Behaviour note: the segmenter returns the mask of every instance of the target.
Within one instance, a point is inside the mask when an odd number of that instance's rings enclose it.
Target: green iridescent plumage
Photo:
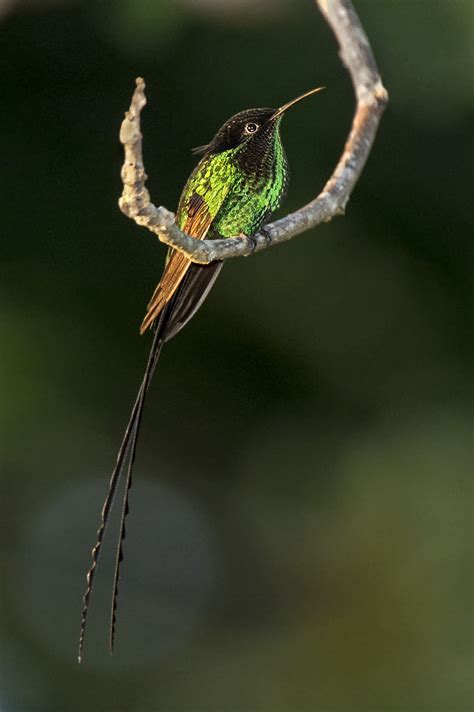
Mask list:
[[[233,237],[241,234],[252,235],[262,226],[264,222],[281,204],[288,182],[288,166],[279,131],[281,116],[273,122],[268,120],[275,113],[275,109],[256,109],[239,113],[227,122],[210,145],[205,148],[205,154],[190,176],[182,194],[178,209],[178,226],[183,229],[187,222],[190,208],[196,195],[200,196],[205,202],[212,221],[208,237]],[[255,135],[243,135],[246,126],[256,126]],[[218,150],[227,143],[239,140],[243,141],[235,146]]]
[[[177,225],[185,232],[196,239],[233,237],[241,235],[251,236],[259,230],[268,218],[280,205],[288,184],[289,170],[280,135],[281,114],[276,109],[260,108],[240,112],[226,122],[208,145],[195,149],[204,156],[191,174],[182,192],[177,211]],[[178,290],[184,299],[176,298],[173,313],[168,323],[165,339],[169,340],[189,321],[203,301],[223,265],[219,261],[208,265],[194,265],[177,251],[170,250],[162,278],[149,304],[147,313],[141,327],[142,333],[152,324]]]

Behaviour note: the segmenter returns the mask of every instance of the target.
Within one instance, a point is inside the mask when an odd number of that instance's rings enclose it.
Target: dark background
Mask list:
[[[145,161],[153,200],[173,209],[195,160],[188,149],[206,142],[229,115],[252,106],[276,106],[314,86],[326,84],[327,91],[306,101],[286,116],[282,132],[293,175],[283,214],[317,195],[341,153],[353,111],[352,89],[331,34],[310,0],[224,0],[0,2],[1,65],[1,398],[2,656],[1,711],[108,710],[183,712],[466,712],[472,708],[470,603],[471,434],[468,288],[471,269],[469,123],[472,77],[472,7],[469,1],[358,0],[356,5],[370,37],[391,101],[368,163],[344,217],[252,258],[229,261],[200,315],[165,350],[149,396],[137,461],[120,595],[116,655],[110,659],[106,647],[111,551],[100,566],[83,666],[75,663],[81,601],[101,505],[116,452],[146,359],[150,338],[137,335],[146,303],[160,275],[166,248],[119,212],[121,153],[117,133],[138,74],[146,78],[149,103],[143,117]]]

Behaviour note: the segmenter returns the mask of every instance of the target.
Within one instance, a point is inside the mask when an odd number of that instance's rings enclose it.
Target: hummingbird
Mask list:
[[[281,121],[287,110],[302,100],[325,88],[318,86],[277,108],[258,108],[241,111],[227,120],[208,144],[192,149],[201,158],[187,180],[179,201],[176,216],[177,225],[186,234],[200,240],[254,235],[280,206],[288,189],[289,169],[280,134]],[[168,252],[163,273],[147,307],[147,311],[140,328],[141,335],[151,328],[154,335],[145,371],[117,457],[103,508],[95,546],[92,551],[92,563],[87,575],[87,588],[83,598],[78,661],[82,661],[88,611],[103,538],[119,482],[125,472],[125,481],[112,591],[109,637],[109,651],[113,652],[115,632],[118,586],[125,534],[125,520],[128,513],[128,501],[138,437],[146,394],[164,345],[188,323],[207,297],[223,265],[222,260],[203,265],[194,263],[179,251],[171,248]]]

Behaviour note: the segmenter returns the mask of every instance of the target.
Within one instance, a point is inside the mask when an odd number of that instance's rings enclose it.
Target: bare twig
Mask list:
[[[232,257],[248,255],[287,240],[336,216],[342,214],[368,157],[374,140],[380,119],[388,100],[388,94],[383,86],[369,42],[350,0],[314,0],[336,36],[340,47],[340,57],[350,73],[357,101],[352,126],[341,157],[332,175],[318,197],[298,210],[275,222],[270,223],[254,236],[209,240],[198,240],[183,233],[175,224],[175,215],[163,207],[154,207],[145,185],[146,177],[142,155],[142,136],[140,130],[140,113],[146,103],[144,80],[138,77],[130,107],[121,126],[120,139],[125,149],[125,160],[122,170],[123,192],[119,202],[120,208],[126,215],[155,233],[161,241],[185,254],[190,260],[203,264]]]

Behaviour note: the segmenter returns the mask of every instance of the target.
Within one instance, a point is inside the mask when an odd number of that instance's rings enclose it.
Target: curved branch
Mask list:
[[[142,135],[140,131],[140,114],[146,103],[144,80],[138,77],[130,107],[121,126],[120,141],[124,145],[125,159],[122,169],[123,192],[119,202],[120,209],[138,224],[146,227],[158,236],[161,241],[183,253],[192,261],[203,264],[232,257],[246,256],[287,240],[336,216],[342,214],[369,155],[381,117],[388,100],[388,95],[382,83],[368,39],[350,0],[314,0],[337,38],[342,61],[350,73],[357,101],[352,126],[341,157],[334,170],[319,196],[295,212],[267,225],[251,238],[243,236],[216,240],[198,240],[183,233],[175,224],[175,215],[163,207],[155,207],[145,186],[146,177],[142,154]]]

